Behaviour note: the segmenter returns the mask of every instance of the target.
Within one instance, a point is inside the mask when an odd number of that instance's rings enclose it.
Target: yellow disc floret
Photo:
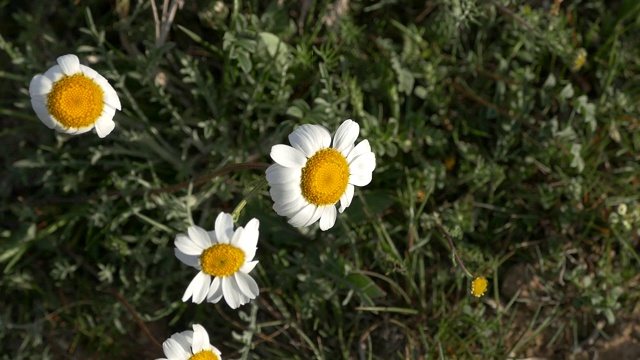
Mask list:
[[[210,350],[203,350],[191,356],[188,360],[220,360],[218,356],[217,356]]]
[[[350,169],[345,157],[338,150],[331,148],[327,148],[317,152],[311,157],[307,161],[301,175],[301,188],[303,197],[310,203],[318,206],[331,205],[336,203],[345,192],[349,182]]]
[[[65,76],[54,83],[47,99],[47,107],[51,115],[66,128],[81,128],[93,125],[102,113],[104,105],[104,93],[102,89],[96,82],[82,74],[75,74],[70,76]]]
[[[200,257],[200,262],[202,271],[209,275],[219,277],[223,277],[231,275],[237,272],[244,263],[245,257],[245,253],[240,249],[229,244],[216,244],[204,250]]]
[[[471,288],[472,295],[476,297],[480,297],[484,295],[487,289],[488,285],[488,281],[485,277],[479,276],[481,277],[477,277],[472,281]]]

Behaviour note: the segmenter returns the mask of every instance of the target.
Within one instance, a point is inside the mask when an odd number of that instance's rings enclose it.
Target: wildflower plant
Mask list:
[[[621,323],[635,315],[638,299],[638,159],[640,135],[637,75],[640,70],[636,1],[621,1],[612,6],[605,1],[534,3],[457,1],[409,2],[234,2],[154,1],[130,2],[6,2],[1,13],[0,78],[4,174],[0,178],[0,291],[10,295],[0,307],[0,358],[65,358],[267,359],[350,358],[495,358],[573,356],[568,349],[593,350],[585,335],[614,332],[598,323]]]
[[[287,216],[291,225],[298,227],[310,225],[318,221],[321,230],[329,230],[335,223],[337,214],[335,204],[340,201],[339,213],[341,213],[351,204],[354,194],[355,186],[364,186],[370,184],[375,166],[375,158],[368,141],[364,140],[357,145],[353,144],[359,133],[359,125],[350,119],[342,123],[332,139],[328,131],[320,125],[303,125],[288,136],[292,146],[282,145],[273,145],[270,156],[276,162],[267,169],[266,178],[270,185],[270,194],[274,201],[274,210],[280,215]]]
[[[166,358],[160,358],[156,360],[221,360],[221,352],[215,346],[211,345],[208,334],[202,325],[197,324],[193,324],[193,331],[189,330],[174,334],[168,339],[163,342],[163,348]]]
[[[180,234],[175,239],[175,254],[178,259],[187,265],[194,267],[200,271],[188,286],[182,298],[183,302],[192,297],[193,303],[200,303],[206,298],[208,302],[218,302],[223,296],[230,308],[235,308],[246,303],[258,295],[259,289],[254,279],[248,274],[257,265],[258,261],[253,261],[257,249],[259,220],[253,219],[244,227],[233,230],[233,220],[231,214],[221,213],[216,219],[214,231],[208,232],[197,226],[188,227],[188,235]]]
[[[114,129],[115,125],[112,119],[116,111],[121,109],[121,104],[117,93],[104,77],[89,67],[80,64],[77,55],[70,54],[62,56],[57,59],[58,64],[52,67],[42,75],[34,76],[29,86],[29,92],[31,99],[31,103],[39,119],[48,127],[64,133],[75,134],[81,134],[95,128],[98,136],[102,138],[106,136]]]

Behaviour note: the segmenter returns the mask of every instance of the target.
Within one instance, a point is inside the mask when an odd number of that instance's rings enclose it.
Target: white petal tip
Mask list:
[[[110,134],[114,129],[115,127],[115,122],[112,120],[106,120],[105,118],[105,120],[97,122],[95,127],[97,135],[101,138],[103,138]]]

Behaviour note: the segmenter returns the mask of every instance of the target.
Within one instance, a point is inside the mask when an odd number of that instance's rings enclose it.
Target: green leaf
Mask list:
[[[367,297],[372,299],[377,298],[384,297],[386,294],[380,287],[376,285],[374,281],[369,277],[363,274],[357,273],[350,273],[345,279],[346,281],[361,292]]]
[[[8,273],[21,258],[29,247],[29,243],[36,238],[36,225],[32,223],[28,227],[24,227],[11,238],[14,238],[3,246],[0,252],[0,263],[8,262],[4,270],[4,274]]]
[[[561,98],[568,99],[573,97],[574,96],[574,92],[573,87],[571,84],[572,83],[568,83],[561,91],[559,95]]]
[[[253,65],[252,64],[249,54],[245,51],[241,49],[238,49],[237,53],[236,53],[240,68],[241,68],[244,73],[249,73],[251,70]]]
[[[287,51],[286,46],[277,36],[271,33],[267,32],[260,32],[259,37],[266,46],[267,51],[271,57],[276,57],[277,54],[281,54],[282,52]]]

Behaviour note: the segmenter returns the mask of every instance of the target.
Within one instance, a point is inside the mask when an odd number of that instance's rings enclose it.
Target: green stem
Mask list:
[[[473,276],[467,269],[458,254],[452,238],[441,224],[436,220],[434,223],[447,240],[451,250],[453,256],[457,264],[464,272],[469,278],[473,278]]]
[[[237,222],[239,218],[241,212],[246,205],[249,199],[253,197],[262,187],[267,184],[267,182],[266,178],[261,180],[259,184],[254,187],[248,195],[243,198],[233,211],[232,213],[232,217],[234,222]]]

